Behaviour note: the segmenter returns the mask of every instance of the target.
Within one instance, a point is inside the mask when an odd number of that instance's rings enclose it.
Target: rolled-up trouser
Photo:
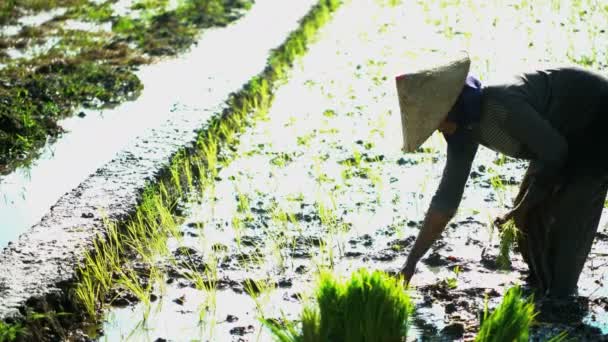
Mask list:
[[[575,170],[564,177],[561,184],[555,184],[557,190],[537,206],[515,217],[515,222],[521,233],[518,239],[518,247],[530,270],[531,282],[539,291],[541,295],[549,295],[553,297],[563,297],[576,293],[577,283],[597,231],[608,189],[608,181],[604,172],[588,172],[581,170]],[[529,184],[531,177],[526,173],[515,203],[519,203]]]

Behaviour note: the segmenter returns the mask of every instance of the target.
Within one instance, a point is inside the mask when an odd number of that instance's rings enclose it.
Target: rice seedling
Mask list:
[[[16,341],[19,337],[23,337],[27,333],[25,327],[20,323],[15,323],[11,324],[0,321],[0,341],[4,341],[9,342]]]
[[[126,269],[121,272],[120,276],[116,282],[116,284],[122,286],[137,297],[140,302],[144,305],[143,320],[147,321],[151,308],[150,295],[152,292],[152,281],[150,281],[144,286],[141,282],[138,275],[131,269]]]
[[[183,171],[183,177],[185,181],[185,185],[186,191],[187,194],[191,192],[194,188],[193,167],[195,165],[194,161],[194,157],[186,156],[183,160],[181,167]]]
[[[202,273],[192,267],[183,275],[192,282],[197,290],[203,291],[205,297],[204,301],[200,303],[198,315],[199,324],[213,325],[215,318],[215,312],[217,305],[217,283],[219,278],[218,273],[218,262],[219,256],[215,255],[210,255],[208,260]],[[211,315],[213,322],[207,319]]]
[[[284,254],[283,248],[286,246],[291,246],[292,250],[295,248],[295,238],[289,234],[290,230],[290,226],[297,227],[297,220],[294,214],[288,213],[277,205],[274,205],[271,211],[271,219],[273,223],[272,230],[268,230],[267,233],[271,241],[271,247],[270,251],[277,263],[282,273],[286,270],[285,264],[287,260]]]
[[[335,206],[325,204],[323,201],[317,201],[316,204],[318,214],[321,224],[329,231],[333,231],[338,219],[335,213]]]
[[[183,195],[183,191],[181,181],[180,171],[181,171],[180,163],[176,163],[171,165],[170,170],[172,180],[173,184],[172,184],[177,190],[178,194]],[[181,159],[184,157],[179,156],[175,158],[177,159]]]
[[[458,286],[458,277],[460,272],[460,268],[459,266],[455,266],[452,270],[452,271],[454,275],[453,277],[449,277],[442,281],[448,289],[456,289]]]
[[[243,237],[244,224],[242,220],[239,216],[234,216],[232,219],[232,227],[234,231],[235,235],[235,240],[237,245],[237,249],[240,251],[242,247],[241,241],[242,235]]]
[[[511,269],[511,265],[510,254],[513,245],[516,241],[518,237],[519,232],[517,228],[513,219],[509,220],[509,221],[502,225],[500,235],[499,255],[497,257],[496,262],[500,269],[507,270]]]
[[[122,252],[122,247],[116,227],[113,223],[107,223],[108,235],[107,240],[100,236],[93,242],[94,254],[88,254],[85,256],[84,265],[80,267],[81,279],[75,289],[75,295],[83,305],[88,314],[94,317],[97,311],[97,305],[98,301],[111,287],[113,283],[113,278],[114,271],[119,270],[121,265],[120,256]]]
[[[401,281],[393,278],[379,271],[370,272],[362,269],[353,273],[349,279],[345,281],[338,278],[326,271],[321,272],[315,291],[315,302],[305,304],[300,317],[301,325],[300,330],[292,323],[281,326],[274,322],[262,319],[263,324],[270,329],[276,341],[286,342],[305,341],[351,341],[355,342],[396,341],[401,341],[406,338],[409,323],[409,319],[414,307]]]
[[[527,299],[523,298],[521,290],[518,286],[509,289],[505,294],[502,301],[496,309],[490,314],[486,303],[480,330],[475,339],[476,342],[520,341],[523,342],[529,340],[529,329],[533,322],[536,314],[534,304],[531,298]]]
[[[272,241],[270,245],[271,249],[270,248],[270,253],[275,261],[279,272],[284,274],[287,269],[286,265],[287,259],[284,252],[283,253],[283,248],[286,244],[285,239],[278,234],[275,234],[271,239]]]
[[[292,157],[288,154],[284,153],[280,153],[275,157],[270,160],[270,163],[280,168],[284,167],[289,163],[293,161]]]
[[[97,313],[97,306],[99,298],[101,298],[100,293],[100,283],[96,281],[97,279],[87,274],[88,270],[86,269],[82,269],[79,271],[83,274],[80,281],[78,285],[74,291],[75,295],[85,309],[86,314],[90,317],[95,317]]]
[[[205,136],[201,136],[198,140],[198,149],[201,153],[202,160],[204,160],[206,164],[206,170],[211,172],[211,177],[213,178],[217,176],[217,165],[218,145],[218,141],[215,136],[210,134],[206,134]]]
[[[194,161],[193,165],[195,172],[194,176],[198,185],[197,190],[192,192],[194,192],[202,195],[205,191],[205,189],[211,188],[213,182],[209,178],[207,169],[203,160],[198,156],[193,156]]]
[[[317,256],[313,257],[312,261],[318,270],[327,269],[333,270],[335,265],[335,255],[333,245],[333,241],[330,236],[326,234],[325,238],[320,241],[319,246],[319,251]]]
[[[296,137],[297,141],[297,144],[300,146],[309,147],[310,145],[311,140],[315,137],[316,134],[314,132],[312,133],[306,134],[302,136],[298,136]]]
[[[370,180],[373,187],[375,188],[376,192],[376,201],[379,205],[380,204],[382,196],[383,184],[383,180],[381,175],[380,172],[379,172],[375,170],[371,167],[367,167],[363,169],[366,175],[366,178]]]
[[[264,309],[266,305],[270,302],[270,294],[276,289],[276,285],[274,281],[268,277],[264,279],[255,280],[249,279],[245,280],[244,285],[245,292],[253,299],[255,304],[257,313],[260,317],[264,318]]]
[[[247,195],[237,190],[237,212],[241,214],[246,214],[250,213],[250,206],[249,199]]]

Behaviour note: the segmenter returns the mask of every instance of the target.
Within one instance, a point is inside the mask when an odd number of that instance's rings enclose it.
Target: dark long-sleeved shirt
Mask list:
[[[511,82],[487,86],[482,89],[481,98],[481,106],[479,122],[459,126],[456,132],[458,139],[448,139],[447,160],[440,184],[431,203],[431,208],[453,215],[459,205],[475,154],[480,144],[511,157],[531,160],[531,167],[546,175],[554,174],[562,168],[568,157],[568,142],[587,127],[600,106],[602,98],[608,96],[608,81],[602,75],[583,69],[570,67],[538,71],[517,76]]]

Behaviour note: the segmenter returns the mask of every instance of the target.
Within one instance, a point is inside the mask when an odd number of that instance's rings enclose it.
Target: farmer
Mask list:
[[[484,86],[469,74],[470,59],[466,56],[462,56],[443,66],[397,77],[397,86],[402,117],[405,152],[414,152],[437,128],[447,140],[447,159],[440,184],[433,198],[415,243],[401,271],[407,282],[413,277],[417,263],[439,237],[458,208],[471,167],[479,144],[511,157],[527,159],[530,163],[511,211],[494,222],[500,225],[513,218],[519,231],[518,248],[530,270],[530,281],[543,296],[565,297],[576,293],[578,279],[592,244],[601,215],[608,187],[608,159],[606,155],[608,140],[605,135],[608,124],[608,79],[594,72],[572,67],[539,70],[517,76],[509,83]]]

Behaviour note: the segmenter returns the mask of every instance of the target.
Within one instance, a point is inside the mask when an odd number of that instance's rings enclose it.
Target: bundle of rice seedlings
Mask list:
[[[531,298],[529,299],[522,298],[521,289],[517,286],[509,289],[506,293],[500,305],[490,314],[486,304],[483,320],[478,334],[475,340],[477,342],[497,342],[508,341],[527,342],[529,335],[529,328],[533,321],[536,314],[534,304]]]
[[[413,305],[401,281],[393,278],[382,272],[378,271],[371,273],[364,269],[353,273],[350,279],[342,281],[328,272],[321,273],[319,282],[315,291],[316,303],[305,306],[301,316],[301,330],[299,331],[292,325],[283,327],[265,320],[265,325],[270,328],[277,341],[286,342],[319,342],[323,341],[342,342],[380,342],[401,341],[406,337],[410,315],[413,309]]]
[[[517,240],[519,232],[518,228],[517,228],[513,219],[512,219],[503,224],[500,234],[500,241],[499,254],[496,261],[499,268],[503,270],[511,270],[511,262],[510,253],[513,247],[513,245]]]

